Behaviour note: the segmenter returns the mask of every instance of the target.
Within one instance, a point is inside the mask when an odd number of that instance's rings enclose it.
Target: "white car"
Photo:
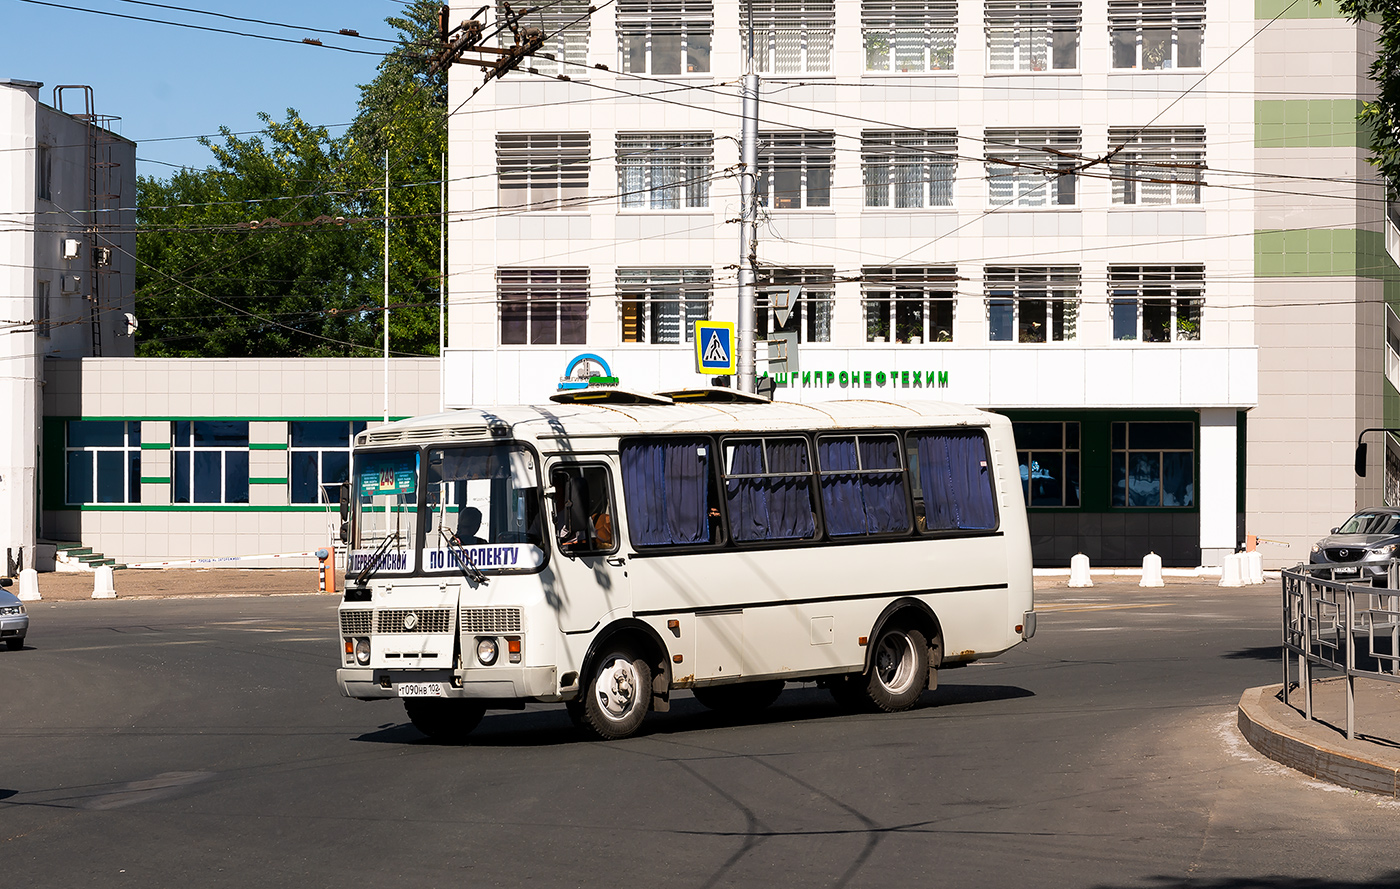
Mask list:
[[[0,589],[0,637],[11,651],[23,649],[29,624],[29,617],[23,604],[15,595],[5,589]]]

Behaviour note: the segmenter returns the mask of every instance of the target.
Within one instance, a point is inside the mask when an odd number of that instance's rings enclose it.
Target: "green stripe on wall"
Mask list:
[[[249,450],[277,450],[284,451],[288,450],[288,443],[249,443]]]
[[[288,484],[288,479],[284,477],[283,478],[265,477],[249,477],[249,484],[276,485],[284,485]]]
[[[1339,7],[1337,0],[1321,0],[1320,4],[1312,0],[1255,0],[1255,19],[1260,20],[1271,20],[1275,18],[1288,19],[1326,19],[1345,18]]]
[[[167,485],[171,483],[171,477],[143,477],[139,480],[141,484],[156,484]]]
[[[1301,229],[1297,230],[1260,230],[1255,232],[1255,276],[1260,277],[1311,277],[1328,276],[1365,277],[1386,280],[1394,275],[1396,267],[1386,251],[1383,233],[1351,229]]]
[[[171,444],[167,442],[166,443],[158,442],[143,442],[141,445],[141,450],[171,450]]]
[[[1371,130],[1356,119],[1364,104],[1358,99],[1300,99],[1296,100],[1255,100],[1255,144],[1259,148],[1354,147],[1370,148]]]
[[[114,504],[110,505],[86,504],[81,506],[67,505],[54,508],[54,511],[66,510],[87,512],[108,511],[153,512],[184,512],[188,513],[201,512],[259,513],[293,512],[325,513],[328,506],[322,505],[293,506],[289,505],[257,506],[242,504],[172,504],[168,505]]]

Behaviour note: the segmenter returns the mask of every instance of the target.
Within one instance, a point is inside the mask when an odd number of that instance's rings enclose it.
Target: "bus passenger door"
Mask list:
[[[613,481],[616,475],[613,463],[601,457],[595,460],[554,459],[547,463],[550,509],[556,552],[541,577],[547,599],[559,615],[559,626],[565,633],[591,630],[611,612],[631,607],[631,591],[625,559],[621,553],[616,529],[617,503]]]

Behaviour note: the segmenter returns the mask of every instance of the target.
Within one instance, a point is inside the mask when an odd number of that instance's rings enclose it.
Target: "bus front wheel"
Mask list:
[[[485,707],[470,700],[438,698],[403,698],[406,713],[415,728],[436,742],[448,744],[463,744],[484,716]]]
[[[572,712],[580,726],[601,739],[610,740],[625,738],[636,732],[648,712],[652,692],[652,676],[645,659],[624,648],[612,649],[600,659],[583,692],[582,699]]]

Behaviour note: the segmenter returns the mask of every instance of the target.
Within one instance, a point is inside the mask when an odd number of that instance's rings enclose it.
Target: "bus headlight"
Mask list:
[[[365,638],[359,638],[355,644],[355,658],[357,663],[362,666],[367,666],[370,662],[371,652],[369,639]]]
[[[489,666],[495,662],[498,654],[498,647],[494,638],[479,638],[476,651],[478,660],[482,665]]]

